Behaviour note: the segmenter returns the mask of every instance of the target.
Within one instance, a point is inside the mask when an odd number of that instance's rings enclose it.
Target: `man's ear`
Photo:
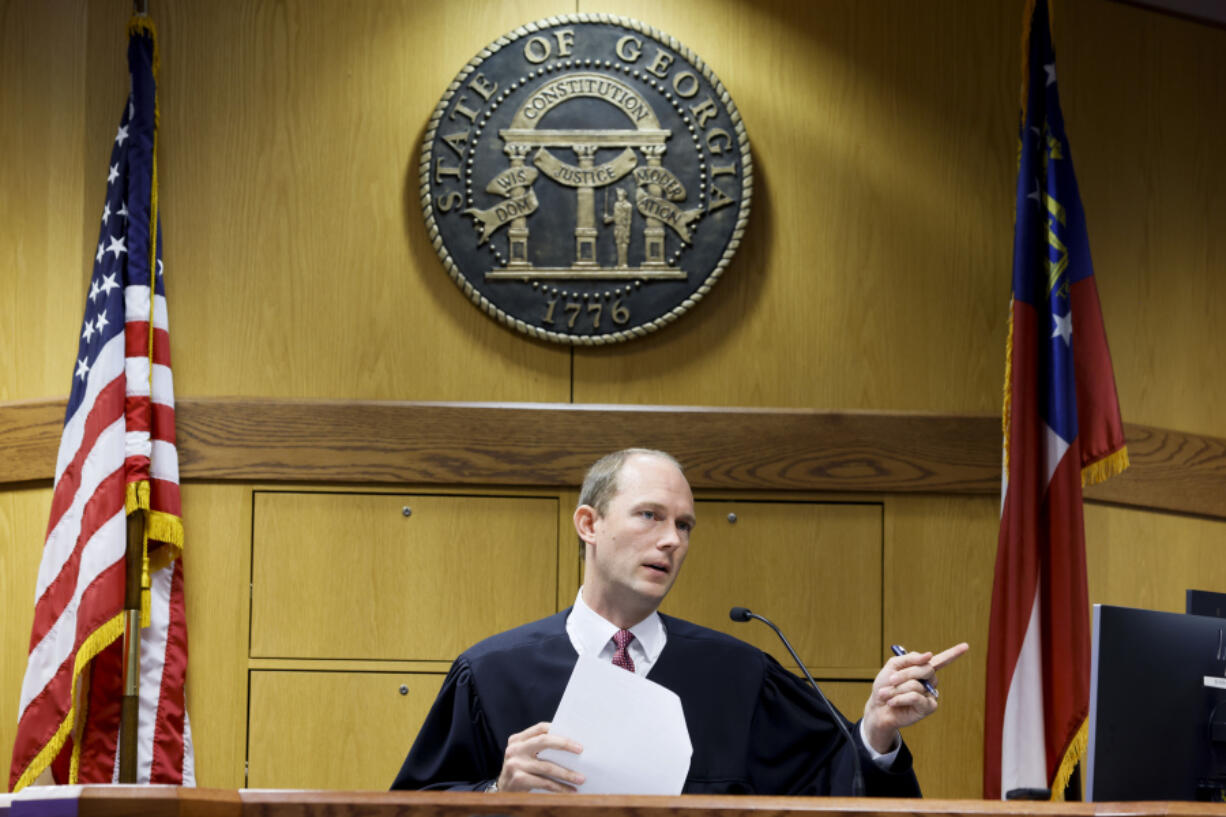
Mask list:
[[[594,527],[598,515],[595,509],[589,505],[581,505],[574,510],[573,523],[579,538],[589,546],[594,544],[596,537]]]

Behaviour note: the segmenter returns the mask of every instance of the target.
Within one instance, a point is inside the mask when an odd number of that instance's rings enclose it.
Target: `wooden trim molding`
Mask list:
[[[684,795],[678,797],[508,793],[492,794],[469,792],[407,792],[201,789],[166,786],[95,786],[80,786],[78,791],[44,794],[61,813],[68,804],[79,817],[160,817],[166,814],[199,817],[315,817],[403,817],[410,814],[422,817],[1225,817],[1226,807],[1220,803],[1151,801],[1106,803],[859,798]],[[36,804],[41,793],[31,789],[26,805]]]
[[[549,404],[418,403],[227,398],[180,400],[177,413],[181,476],[185,480],[477,485],[574,486],[596,456],[636,444],[668,450],[684,462],[692,484],[698,489],[991,495],[1000,492],[1000,419],[995,417],[892,412],[831,412],[777,409]],[[1122,475],[1087,491],[1087,498],[1098,502],[1226,519],[1226,440],[1127,423],[1126,428],[1132,467]],[[0,404],[0,485],[51,480],[64,409],[63,400]]]

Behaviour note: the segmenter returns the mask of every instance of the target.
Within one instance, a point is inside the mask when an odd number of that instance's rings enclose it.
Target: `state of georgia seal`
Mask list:
[[[712,71],[698,56],[666,34],[636,21],[604,14],[574,14],[529,23],[490,43],[459,72],[434,110],[424,137],[420,169],[421,195],[428,235],[449,274],[474,303],[503,323],[535,338],[570,344],[604,344],[646,335],[677,319],[708,292],[730,263],[747,224],[752,188],[752,165],[748,137],[734,102]]]

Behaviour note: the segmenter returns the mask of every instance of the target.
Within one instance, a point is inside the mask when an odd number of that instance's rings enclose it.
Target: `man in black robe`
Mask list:
[[[851,726],[852,746],[841,735],[830,711],[807,685],[762,651],[732,637],[656,612],[683,564],[695,518],[692,494],[677,462],[662,452],[632,449],[605,456],[588,472],[573,519],[585,554],[585,580],[573,608],[481,641],[457,658],[392,788],[506,791],[572,791],[584,781],[581,774],[537,756],[544,748],[580,753],[583,748],[567,737],[547,731],[580,652],[646,676],[679,695],[694,749],[684,793],[746,793],[788,795],[849,795],[856,764],[862,769],[868,795],[919,796],[919,787],[898,730],[931,714],[937,708],[935,669],[966,652],[964,643],[939,655],[912,653],[890,659],[875,680],[863,719]]]

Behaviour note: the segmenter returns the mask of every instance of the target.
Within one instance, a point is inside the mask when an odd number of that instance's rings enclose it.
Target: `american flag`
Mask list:
[[[151,19],[138,15],[129,24],[130,95],[117,130],[108,169],[106,196],[56,468],[51,510],[35,595],[35,612],[10,773],[14,792],[30,784],[50,766],[58,783],[117,781],[127,515],[135,512],[146,518],[146,562],[142,612],[137,781],[194,784],[194,764],[184,699],[187,648],[181,555],[183,542],[168,329],[156,187],[156,35]]]
[[[1010,337],[1006,368],[1001,518],[990,625],[985,718],[984,797],[996,799],[1015,789],[1050,789],[1055,800],[1060,798],[1085,745],[1089,697],[1090,637],[1081,488],[1124,470],[1128,462],[1115,384],[1090,257],[1088,236],[1059,103],[1047,0],[1030,0],[1027,9],[1028,32],[1016,204]]]

